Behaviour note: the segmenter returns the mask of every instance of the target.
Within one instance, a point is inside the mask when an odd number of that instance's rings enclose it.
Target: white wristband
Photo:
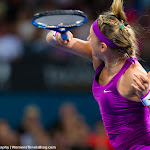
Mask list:
[[[144,106],[149,106],[150,104],[150,89],[147,94],[145,96],[141,97],[140,98],[140,99]]]
[[[56,36],[57,32],[55,30],[53,34],[53,38],[56,42]]]

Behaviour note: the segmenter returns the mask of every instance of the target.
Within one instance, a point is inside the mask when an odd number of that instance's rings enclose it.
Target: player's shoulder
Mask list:
[[[140,74],[147,75],[147,73],[140,63],[137,61],[136,60],[134,64],[134,61],[130,66],[125,72],[121,79],[121,85],[125,85],[127,88],[125,89],[128,89],[128,94],[129,92],[132,96],[134,95],[136,91],[135,90],[132,86],[132,84],[135,84],[134,80],[135,76],[134,74],[138,74],[136,75]]]
[[[127,72],[129,75],[140,74],[147,75],[147,73],[143,66],[138,62],[140,61],[136,61],[132,63],[128,69]]]
[[[134,61],[126,71],[124,75],[124,78],[131,84],[132,83],[135,76],[134,74],[135,74],[139,75],[137,74],[147,75],[147,72],[146,71],[141,64],[137,61],[135,61],[135,63]]]

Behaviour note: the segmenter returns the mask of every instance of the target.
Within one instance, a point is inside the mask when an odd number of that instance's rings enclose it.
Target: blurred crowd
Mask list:
[[[46,43],[45,37],[49,31],[37,28],[32,25],[32,18],[35,13],[40,12],[51,10],[62,9],[78,9],[84,11],[88,16],[88,21],[85,25],[78,28],[72,30],[74,37],[77,37],[86,40],[88,36],[91,25],[101,12],[108,10],[111,6],[112,0],[91,0],[93,1],[87,0],[31,0],[0,0],[0,62],[0,91],[24,90],[46,90],[47,81],[44,82],[43,72],[47,72],[45,70],[47,64],[54,64],[54,67],[59,65],[66,64],[75,64],[79,66],[84,62],[78,57],[52,47]],[[137,30],[141,55],[143,59],[149,62],[150,54],[149,50],[150,26],[150,0],[125,0],[124,3],[125,11],[129,21]]]
[[[17,128],[19,129],[12,129],[8,122],[4,119],[0,119],[0,146],[52,146],[56,146],[56,150],[113,150],[113,149],[110,144],[109,140],[105,132],[103,124],[99,119],[95,124],[95,126],[91,128],[86,122],[86,121],[83,115],[79,113],[74,104],[66,102],[61,105],[59,109],[58,115],[58,119],[57,119],[52,122],[46,127],[42,124],[42,121],[40,109],[35,105],[30,105],[25,108],[21,123],[20,122],[20,127]]]
[[[37,28],[32,25],[32,18],[35,13],[40,12],[51,10],[62,9],[78,9],[84,11],[88,16],[88,21],[85,25],[78,28],[72,30],[74,37],[77,37],[86,40],[88,36],[91,25],[101,12],[108,10],[111,6],[112,0],[74,0],[8,0],[0,0],[0,66],[0,91],[28,90],[46,90],[47,83],[47,79],[44,79],[43,75],[46,70],[47,64],[54,64],[53,67],[61,65],[70,64],[76,64],[76,68],[84,63],[81,58],[57,49],[47,44],[45,38],[49,31]],[[129,23],[133,25],[137,31],[138,35],[139,43],[140,50],[142,59],[147,61],[147,65],[150,59],[149,45],[150,31],[150,0],[125,0],[124,3],[125,10]],[[47,86],[51,87],[51,83]],[[90,69],[87,67],[88,71]]]
[[[0,61],[5,61],[9,62],[16,61],[23,61],[27,57],[29,60],[33,56],[39,55],[39,57],[43,55],[50,60],[53,59],[53,55],[57,56],[59,61],[61,58],[64,62],[67,54],[67,56],[70,55],[62,52],[58,52],[53,48],[47,45],[45,41],[45,37],[48,31],[35,28],[32,24],[32,17],[35,13],[49,10],[62,9],[78,9],[83,11],[88,14],[89,19],[87,24],[79,28],[74,31],[74,36],[86,40],[87,36],[88,36],[90,27],[94,19],[96,19],[100,13],[106,10],[111,6],[112,0],[104,0],[106,1],[101,0],[97,1],[98,0],[89,1],[91,0],[31,0],[33,1],[27,0],[0,0],[0,26],[1,24],[0,33]],[[149,17],[150,11],[150,4],[149,0],[126,0],[124,6],[125,4],[125,9],[129,22],[134,23],[139,23],[145,27],[150,27],[150,15]],[[148,17],[144,17],[145,14]],[[57,61],[55,58],[53,61]],[[73,61],[70,58],[69,61]]]
[[[48,32],[47,30],[37,29],[32,24],[32,17],[35,13],[49,10],[64,9],[78,9],[84,11],[88,16],[88,22],[83,26],[73,30],[73,36],[86,40],[91,25],[101,12],[108,10],[111,6],[112,0],[45,0],[0,0],[0,91],[3,89],[10,90],[18,89],[21,90],[23,89],[27,90],[31,89],[38,90],[44,89],[42,73],[39,71],[46,66],[43,65],[52,64],[56,65],[47,71],[49,76],[51,72],[55,77],[54,68],[57,69],[55,66],[65,64],[71,64],[69,69],[65,71],[71,73],[72,64],[78,65],[81,70],[85,72],[81,66],[82,60],[77,57],[59,50],[48,45],[45,40],[45,37]],[[109,140],[105,132],[103,124],[100,120],[95,123],[94,129],[91,129],[82,115],[77,110],[73,104],[68,103],[61,106],[59,113],[59,119],[50,123],[48,127],[43,126],[41,120],[40,109],[35,106],[28,106],[25,110],[19,128],[14,130],[6,119],[0,119],[0,145],[24,145],[41,145],[56,146],[58,150],[109,150],[113,149],[110,145]],[[140,50],[142,59],[147,60],[147,66],[150,59],[149,43],[150,37],[150,0],[124,0],[125,11],[129,22],[137,29]],[[80,79],[88,79],[83,74]],[[79,74],[81,71],[75,71]],[[64,73],[61,78],[66,75]],[[59,83],[58,77],[56,79]],[[73,78],[78,79],[77,77]]]

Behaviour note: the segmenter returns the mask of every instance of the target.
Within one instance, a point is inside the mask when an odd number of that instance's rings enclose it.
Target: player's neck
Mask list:
[[[116,55],[115,54],[111,54],[110,57],[106,57],[105,62],[105,68],[106,68],[108,72],[113,73],[114,72],[118,72],[118,70],[120,70],[127,58],[128,57],[124,54],[120,54]]]

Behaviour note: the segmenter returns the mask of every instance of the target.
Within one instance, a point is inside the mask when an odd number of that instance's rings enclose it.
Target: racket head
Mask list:
[[[32,19],[32,24],[37,27],[40,28],[52,30],[59,32],[63,34],[64,34],[68,31],[72,29],[83,25],[87,22],[88,18],[86,14],[83,12],[79,10],[54,10],[52,11],[48,11],[35,14]]]

